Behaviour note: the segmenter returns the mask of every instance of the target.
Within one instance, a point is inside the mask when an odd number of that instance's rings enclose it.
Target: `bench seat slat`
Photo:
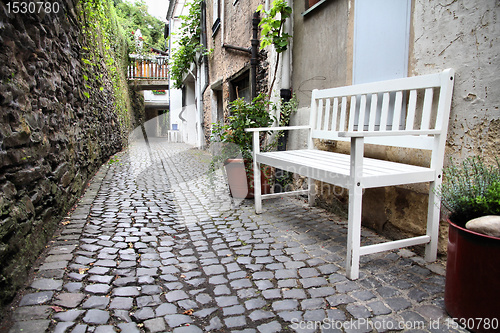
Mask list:
[[[261,153],[257,155],[257,162],[276,167],[292,172],[334,184],[335,185],[345,187],[349,186],[350,172],[350,156],[345,154],[336,153],[317,150],[294,150],[290,151],[282,151]],[[363,164],[362,187],[366,188],[402,184],[424,182],[432,180],[435,175],[435,171],[429,168],[422,167],[387,161],[369,158],[363,158]]]

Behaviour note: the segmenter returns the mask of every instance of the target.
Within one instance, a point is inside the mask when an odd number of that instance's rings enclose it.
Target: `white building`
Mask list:
[[[203,147],[205,142],[203,130],[203,120],[202,87],[206,86],[205,71],[205,64],[198,65],[193,63],[190,69],[183,79],[183,85],[181,89],[173,89],[173,83],[171,79],[170,84],[170,103],[171,125],[177,124],[183,141],[199,148]],[[169,27],[170,43],[169,47],[171,56],[175,52],[178,35],[182,20],[179,17],[188,13],[187,1],[181,0],[172,0],[169,4],[167,15],[167,19]]]

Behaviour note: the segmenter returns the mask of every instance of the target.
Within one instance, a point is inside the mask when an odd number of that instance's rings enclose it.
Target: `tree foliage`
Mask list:
[[[140,29],[146,46],[165,51],[166,47],[165,41],[163,33],[165,23],[158,19],[152,16],[147,12],[148,8],[143,0],[139,0],[134,3],[120,0],[114,0],[114,3],[119,20],[121,26],[125,32],[129,40],[129,53],[135,53],[134,44],[134,32],[138,29]]]

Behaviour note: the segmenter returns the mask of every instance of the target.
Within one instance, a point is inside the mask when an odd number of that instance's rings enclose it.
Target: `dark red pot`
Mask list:
[[[254,189],[253,184],[254,182],[251,161],[243,161],[243,159],[227,159],[224,165],[228,179],[231,195],[233,198],[242,199],[249,199],[254,198]],[[261,170],[261,194],[270,194],[270,189],[269,178],[270,170],[266,169],[266,174]],[[251,170],[248,172],[245,170]]]
[[[449,221],[449,234],[445,292],[445,309],[452,318],[461,318],[457,321],[468,329],[475,332],[500,332],[500,238],[493,237],[477,233],[461,227]]]

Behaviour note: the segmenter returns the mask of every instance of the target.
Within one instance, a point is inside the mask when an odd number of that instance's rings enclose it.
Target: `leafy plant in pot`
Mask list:
[[[464,160],[459,166],[452,164],[444,170],[443,184],[437,189],[437,193],[441,198],[442,204],[448,211],[449,232],[445,292],[445,306],[448,313],[454,318],[458,318],[458,323],[475,332],[492,332],[500,329],[500,323],[498,317],[500,310],[500,166],[498,157],[493,165],[487,165],[481,158],[475,157]]]
[[[267,111],[271,103],[264,94],[260,94],[250,102],[246,102],[241,98],[237,99],[230,103],[229,108],[229,115],[226,120],[226,123],[214,123],[211,138],[211,145],[214,150],[210,168],[211,175],[219,166],[223,165],[227,175],[232,196],[236,198],[253,198],[253,192],[252,144],[252,133],[245,132],[245,128],[264,127],[269,127],[274,123],[275,117]],[[261,169],[261,180],[263,193],[270,193],[270,168]],[[260,142],[263,150],[269,150],[276,146],[277,142],[276,138],[271,139],[267,133],[263,133]]]

